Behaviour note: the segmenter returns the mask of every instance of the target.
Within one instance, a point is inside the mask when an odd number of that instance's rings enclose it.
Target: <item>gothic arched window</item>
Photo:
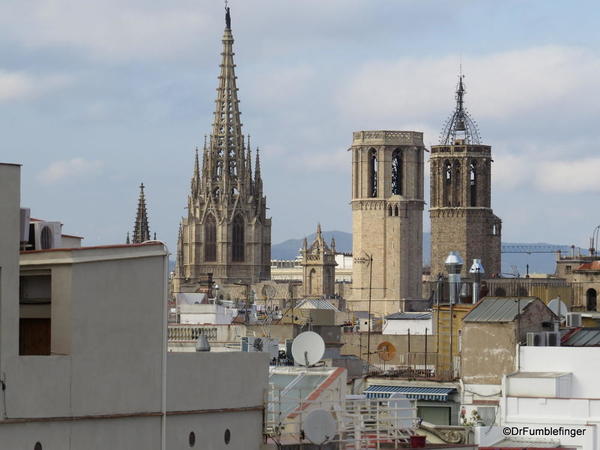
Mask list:
[[[457,207],[461,207],[461,163],[457,160],[454,161],[453,184],[453,198],[451,206]]]
[[[233,222],[232,231],[233,238],[232,251],[232,260],[236,262],[244,261],[245,255],[245,238],[244,234],[245,230],[244,224],[244,220],[241,215],[237,214]]]
[[[368,169],[369,167],[369,197],[377,197],[378,179],[377,175],[378,175],[377,151],[374,148],[369,151]]]
[[[477,165],[475,160],[471,160],[469,169],[470,191],[470,206],[472,207],[477,206]]]
[[[403,155],[400,149],[396,149],[392,155],[392,180],[392,195],[403,195]]]
[[[216,221],[213,215],[208,215],[205,221],[204,228],[204,253],[205,261],[216,261]]]
[[[443,205],[446,206],[451,206],[451,201],[452,195],[451,197],[452,178],[453,180],[452,172],[452,168],[450,163],[447,159],[444,163],[444,172]]]

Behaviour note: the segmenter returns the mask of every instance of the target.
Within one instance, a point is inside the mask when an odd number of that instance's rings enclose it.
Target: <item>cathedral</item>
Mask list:
[[[194,291],[197,284],[210,273],[217,284],[223,287],[227,285],[247,286],[270,278],[271,220],[266,214],[266,198],[263,192],[259,151],[256,147],[254,169],[250,137],[243,136],[236,82],[230,10],[226,8],[226,24],[222,41],[223,48],[212,131],[202,150],[201,161],[197,149],[193,170],[187,208],[187,216],[183,217],[179,231],[175,274],[173,280],[173,292]]]

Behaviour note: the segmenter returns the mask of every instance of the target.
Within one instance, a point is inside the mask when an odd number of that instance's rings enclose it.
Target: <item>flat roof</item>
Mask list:
[[[507,377],[514,378],[559,378],[566,375],[570,375],[570,372],[517,372],[519,373],[511,374],[507,375]]]
[[[163,243],[159,241],[149,241],[144,243],[134,244],[120,244],[97,246],[74,247],[70,248],[55,248],[39,250],[26,250],[19,252],[22,254],[32,254],[45,253],[65,251],[78,251],[89,250],[106,249],[127,248],[149,246],[154,246],[163,245]]]

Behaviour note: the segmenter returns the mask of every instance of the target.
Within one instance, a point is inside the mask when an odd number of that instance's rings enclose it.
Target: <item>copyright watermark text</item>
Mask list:
[[[525,426],[505,426],[502,430],[503,436],[518,436],[522,437],[541,436],[547,437],[554,436],[567,436],[573,438],[585,435],[586,429],[573,427],[553,426],[536,427],[536,428]]]

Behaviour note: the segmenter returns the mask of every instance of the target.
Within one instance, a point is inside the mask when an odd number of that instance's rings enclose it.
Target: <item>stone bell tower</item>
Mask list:
[[[303,289],[305,297],[329,297],[334,295],[335,291],[335,268],[337,264],[335,260],[335,240],[332,236],[331,245],[328,245],[323,238],[320,224],[318,224],[314,242],[309,246],[306,238],[304,239],[303,246],[301,250],[303,273]]]
[[[422,133],[409,131],[360,131],[353,133],[352,154],[352,196],[353,244],[353,273],[352,298],[346,303],[352,310],[367,310],[370,297],[372,313],[387,314],[403,309],[403,299],[420,298],[422,279],[422,257],[424,149]]]
[[[444,261],[450,251],[458,251],[465,262],[463,269],[463,276],[468,276],[468,271],[474,258],[481,259],[487,278],[499,274],[501,270],[501,221],[491,210],[491,146],[481,144],[476,125],[467,112],[464,103],[465,92],[462,74],[459,79],[456,95],[456,109],[446,123],[440,139],[440,144],[431,147],[430,171],[430,209],[432,246],[431,251],[431,275],[432,279],[445,272]]]

